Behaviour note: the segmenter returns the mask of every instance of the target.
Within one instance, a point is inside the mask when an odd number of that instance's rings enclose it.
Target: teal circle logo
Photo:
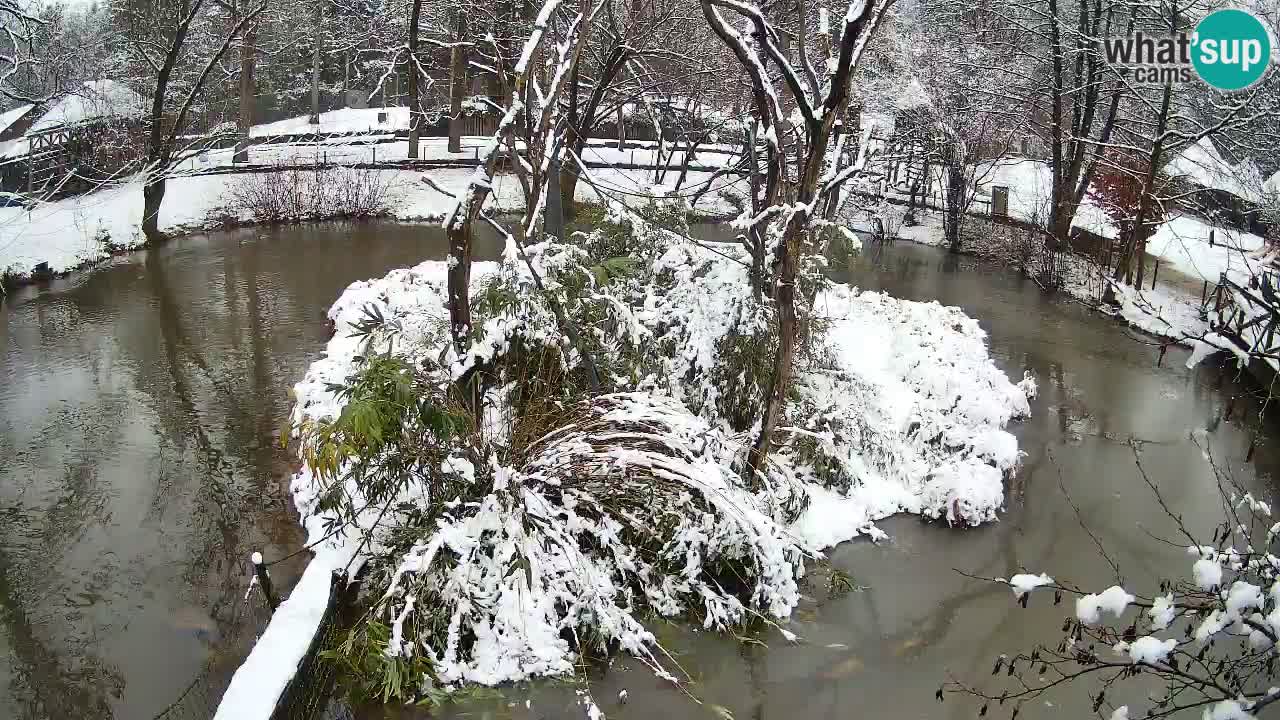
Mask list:
[[[1192,63],[1199,77],[1217,90],[1235,91],[1247,88],[1261,79],[1267,71],[1272,56],[1272,43],[1267,29],[1259,19],[1250,13],[1239,9],[1226,9],[1212,12],[1197,24],[1193,41]]]

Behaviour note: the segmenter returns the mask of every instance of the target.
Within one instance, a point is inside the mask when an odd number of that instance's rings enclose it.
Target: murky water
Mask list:
[[[286,496],[290,460],[274,441],[290,407],[288,391],[329,337],[324,312],[347,284],[431,257],[442,257],[447,245],[438,230],[424,226],[326,225],[313,227],[245,230],[180,240],[155,252],[126,255],[102,269],[20,292],[0,306],[0,653],[0,718],[149,719],[168,706],[193,679],[206,674],[174,718],[207,717],[189,709],[216,700],[261,625],[261,599],[244,600],[248,553],[259,548],[269,560],[298,549],[302,538]],[[287,589],[300,570],[302,558],[274,567],[275,582]]]
[[[1185,577],[1190,569],[1188,556],[1149,537],[1178,538],[1173,523],[1159,510],[1140,475],[1129,440],[1141,441],[1144,469],[1192,530],[1204,533],[1221,518],[1220,497],[1202,450],[1190,440],[1194,430],[1220,466],[1228,467],[1240,482],[1270,498],[1280,461],[1275,424],[1258,422],[1259,405],[1246,398],[1232,371],[1211,367],[1186,370],[1184,350],[1171,350],[1158,368],[1158,349],[1146,339],[1078,305],[1044,296],[1034,283],[1000,267],[909,243],[869,248],[846,275],[853,284],[907,298],[957,305],[982,322],[997,362],[1013,379],[1029,368],[1041,381],[1031,419],[1013,427],[1027,456],[1000,523],[972,530],[955,530],[906,516],[879,524],[892,538],[878,546],[864,540],[845,544],[830,552],[831,565],[850,573],[860,588],[840,597],[828,596],[825,568],[818,568],[806,583],[807,598],[788,627],[804,640],[791,646],[775,631],[760,635],[768,648],[668,625],[657,630],[693,681],[683,693],[625,658],[576,685],[538,683],[506,691],[501,699],[457,703],[445,711],[453,717],[584,718],[577,692],[589,689],[609,718],[712,718],[823,718],[974,718],[980,703],[954,695],[939,705],[933,693],[951,677],[994,690],[990,673],[996,655],[1030,649],[1036,640],[1056,644],[1071,605],[1053,606],[1051,595],[1036,596],[1028,610],[1018,609],[1008,588],[968,578],[960,573],[1004,577],[1025,568],[1100,589],[1115,582],[1115,572],[1096,550],[1090,532],[1102,542],[1127,583],[1150,593],[1155,575]],[[1018,718],[1076,718],[1092,716],[1086,692],[1097,688],[1081,685],[1027,703]],[[364,708],[365,718],[422,717],[411,710]],[[989,717],[1009,718],[1013,707],[992,705]],[[1244,460],[1255,436],[1258,443],[1251,463]],[[1113,689],[1113,699],[1137,700]]]
[[[158,251],[127,256],[96,272],[21,292],[0,308],[0,706],[15,718],[150,718],[163,709],[196,677],[208,676],[207,699],[213,703],[260,625],[260,599],[243,600],[248,552],[261,548],[269,559],[297,550],[301,539],[284,491],[291,460],[273,442],[290,404],[287,393],[328,339],[323,313],[347,283],[444,253],[439,233],[423,226],[330,225],[223,233],[180,241]],[[1027,367],[1041,379],[1032,419],[1014,428],[1028,457],[1001,523],[964,532],[900,517],[881,524],[893,539],[879,546],[855,541],[831,552],[832,564],[849,572],[862,588],[838,598],[827,598],[823,569],[816,570],[792,627],[806,642],[793,646],[766,632],[767,648],[668,625],[657,629],[693,681],[688,689],[703,705],[625,660],[590,676],[590,689],[611,718],[717,717],[716,705],[739,717],[973,718],[976,704],[952,699],[938,706],[932,694],[948,674],[985,683],[994,655],[1055,637],[1065,610],[1041,601],[1019,611],[1007,589],[967,579],[955,571],[1004,576],[1024,566],[1089,585],[1113,581],[1062,489],[1132,583],[1187,570],[1186,556],[1151,540],[1146,534],[1174,535],[1138,475],[1128,439],[1142,439],[1145,468],[1192,527],[1204,529],[1217,519],[1218,495],[1190,432],[1201,428],[1217,459],[1250,485],[1269,489],[1280,458],[1275,427],[1259,427],[1256,409],[1225,370],[1183,370],[1184,352],[1171,351],[1159,368],[1156,348],[1077,305],[1049,299],[1016,274],[916,245],[869,248],[849,276],[853,283],[901,296],[962,306],[988,330],[995,359],[1015,379]],[[506,691],[502,699],[459,703],[449,714],[520,718],[583,717],[574,685],[539,683]],[[1020,717],[1079,717],[1085,701],[1081,690],[1024,708]],[[276,582],[287,588],[300,568],[296,561],[275,567]],[[410,716],[405,710],[363,709],[368,717]],[[1256,432],[1259,446],[1251,462],[1243,461]]]

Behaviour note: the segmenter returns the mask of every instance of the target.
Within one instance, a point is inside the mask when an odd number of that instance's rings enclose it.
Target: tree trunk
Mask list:
[[[774,301],[778,311],[779,328],[778,345],[773,361],[773,373],[768,394],[765,400],[765,411],[760,431],[749,453],[748,464],[750,472],[749,479],[754,483],[758,475],[765,472],[764,464],[771,449],[773,432],[782,416],[793,373],[795,348],[798,330],[798,322],[795,305],[795,295],[796,255],[800,246],[802,228],[793,229],[796,223],[789,223],[783,245],[778,271],[779,280],[774,295]]]
[[[620,103],[617,112],[617,134],[618,138],[617,147],[618,151],[622,151],[625,149],[626,137],[626,129],[624,113],[624,104]]]
[[[143,189],[144,209],[142,224],[142,230],[148,245],[155,245],[164,239],[164,235],[159,231],[158,219],[166,189],[166,181],[162,172],[154,175],[146,181]]]
[[[1156,133],[1147,160],[1147,165],[1140,191],[1139,205],[1133,225],[1132,253],[1138,265],[1137,276],[1137,284],[1140,289],[1143,282],[1143,262],[1147,236],[1146,219],[1151,207],[1157,168],[1161,161],[1164,148],[1165,134],[1168,128],[1172,94],[1172,83],[1167,83],[1164,90],[1161,107],[1157,120]],[[1117,266],[1117,278],[1120,272]]]
[[[256,59],[256,28],[250,27],[245,32],[240,54],[240,79],[239,83],[240,101],[238,124],[238,138],[232,163],[247,163],[249,159],[249,139],[254,120],[256,81],[255,75]]]
[[[576,217],[578,208],[575,201],[576,189],[579,179],[579,168],[574,157],[566,156],[560,165],[558,183],[560,203],[564,217],[570,219]],[[579,158],[585,146],[585,138],[579,139],[578,133],[571,127],[565,130],[564,146],[572,148]]]
[[[595,129],[598,109],[604,99],[605,94],[625,65],[628,54],[623,45],[615,45],[610,51],[597,77],[585,104],[579,105],[580,72],[576,63],[571,71],[566,91],[568,103],[567,125],[563,147],[572,149],[577,158],[581,158],[591,134]],[[567,154],[563,156],[562,168],[560,177],[561,205],[567,218],[575,217],[578,209],[574,198],[581,168],[574,157]]]
[[[465,12],[457,11],[456,23],[455,43],[451,50],[450,77],[450,112],[448,153],[461,153],[462,117],[462,102],[466,89],[466,56],[464,48],[459,45],[466,37],[467,29]]]
[[[408,87],[409,95],[409,132],[407,157],[413,159],[419,158],[419,146],[421,115],[420,111],[419,82],[417,67],[418,37],[422,0],[414,0],[410,16],[408,45],[409,67]]]
[[[451,331],[458,352],[463,353],[471,325],[471,311],[469,297],[469,290],[472,250],[472,223],[455,220],[448,228],[448,237],[450,245],[450,258],[457,260],[449,263],[447,274]]]
[[[323,7],[320,0],[314,0],[313,32],[312,82],[311,99],[311,115],[309,119],[309,124],[319,125],[320,119],[320,66],[323,18]]]

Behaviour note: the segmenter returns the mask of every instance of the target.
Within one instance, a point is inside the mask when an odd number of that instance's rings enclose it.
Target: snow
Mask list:
[[[1203,720],[1253,720],[1253,715],[1245,711],[1242,705],[1238,702],[1234,700],[1225,700],[1217,703],[1210,708],[1206,708],[1203,712],[1202,716]]]
[[[0,114],[0,133],[2,133],[32,110],[34,106],[29,104],[25,104],[6,111]]]
[[[798,389],[820,416],[857,419],[858,427],[844,428],[850,435],[836,453],[860,480],[845,496],[834,497],[827,489],[810,489],[811,506],[796,524],[796,530],[816,548],[828,547],[862,533],[876,520],[902,511],[946,520],[951,524],[977,524],[993,520],[1003,504],[1003,480],[1021,461],[1015,438],[1002,428],[1013,419],[1031,414],[1026,395],[993,365],[987,351],[984,331],[958,308],[898,300],[882,293],[856,292],[840,284],[819,296],[814,305],[832,324],[827,335],[841,373],[811,373],[799,378]],[[936,453],[933,438],[955,451]]]
[[[1262,608],[1264,600],[1260,587],[1245,581],[1236,581],[1231,586],[1226,597],[1225,604],[1228,617],[1234,619],[1239,619],[1245,610]]]
[[[1177,215],[1158,227],[1148,242],[1148,253],[1160,258],[1161,267],[1170,266],[1188,277],[1216,284],[1223,273],[1243,284],[1256,272],[1259,263],[1248,255],[1264,247],[1264,239],[1256,235],[1214,226],[1190,215]],[[1214,245],[1209,244],[1211,231],[1213,235]]]
[[[1167,656],[1177,647],[1177,641],[1173,639],[1161,640],[1152,636],[1144,636],[1131,643],[1128,648],[1128,653],[1133,663],[1140,664],[1155,665],[1166,660]]]
[[[1118,619],[1136,598],[1118,586],[1111,586],[1100,594],[1089,594],[1076,599],[1076,615],[1079,621],[1087,625],[1095,625],[1101,622],[1103,612],[1109,612]]]
[[[146,103],[142,96],[119,81],[108,79],[83,82],[78,88],[57,100],[32,125],[29,132],[37,132],[69,125],[75,125],[103,118],[118,117],[130,118],[142,116]]]
[[[1193,575],[1195,583],[1201,590],[1208,591],[1221,585],[1223,572],[1221,566],[1214,560],[1207,558],[1202,558],[1193,564]]]
[[[928,107],[932,105],[932,101],[927,92],[917,78],[913,77],[896,101],[895,106],[899,111],[906,111],[924,107]]]
[[[1037,219],[1044,223],[1049,216],[1048,210],[1052,193],[1052,170],[1046,162],[1026,159],[1010,158],[982,164],[975,175],[981,180],[980,191],[996,186],[1009,187],[1009,202],[1008,211],[1011,217],[1026,220]],[[1109,238],[1115,238],[1119,233],[1104,211],[1086,194],[1073,220],[1073,226]]]
[[[1264,501],[1258,500],[1250,493],[1246,492],[1242,497],[1237,506],[1246,505],[1250,508],[1251,512],[1258,516],[1267,517],[1271,517],[1271,512],[1270,505]]]
[[[32,208],[0,207],[0,269],[25,274],[45,262],[55,274],[77,269],[105,259],[115,250],[142,247],[142,178],[136,176],[93,193],[36,205]],[[230,162],[230,149],[188,159],[172,172],[159,219],[160,231],[172,235],[216,227],[226,203],[225,194],[239,176],[234,174],[193,174]],[[441,219],[453,208],[455,202],[420,181],[425,174],[447,191],[460,194],[474,173],[471,167],[445,168],[426,170],[378,169],[379,181],[387,184],[390,218],[402,220]],[[678,172],[668,172],[663,185],[652,184],[652,170],[595,169],[591,177],[606,193],[633,194],[639,192],[663,193],[672,192]],[[344,144],[324,145],[328,162],[369,162],[375,153],[379,160],[403,159],[407,152],[407,142],[371,146]],[[250,158],[256,163],[309,161],[321,152],[317,145],[254,146]],[[522,210],[523,194],[515,176],[498,175],[487,206],[503,212]],[[721,191],[732,191],[742,180],[734,176],[717,178],[696,208],[703,213],[722,216],[734,212]],[[711,172],[691,170],[681,193],[687,195],[710,182]],[[447,156],[445,139],[423,139],[425,157]],[[589,183],[579,182],[576,195],[582,201],[597,201],[599,196]],[[464,144],[464,156],[487,144],[488,140],[468,138]],[[605,160],[612,151],[592,149],[586,159],[590,163],[594,154]],[[652,151],[637,151],[636,160],[643,163],[652,157]]]
[[[752,601],[773,618],[787,617],[800,599],[794,578],[802,571],[801,556],[859,535],[879,536],[873,521],[903,511],[966,525],[994,520],[1003,502],[1003,477],[1017,467],[1021,454],[1006,424],[1030,413],[1026,392],[994,366],[978,323],[955,307],[904,301],[835,284],[815,298],[815,312],[828,321],[826,361],[797,374],[798,403],[830,423],[779,430],[780,434],[823,438],[828,454],[855,479],[847,490],[821,486],[784,444],[773,454],[779,471],[793,479],[758,494],[747,493],[729,463],[742,452],[740,435],[728,435],[715,419],[714,398],[692,369],[714,361],[717,343],[743,309],[745,268],[699,245],[678,239],[655,262],[655,277],[675,276],[672,287],[646,299],[620,332],[640,344],[674,347],[664,385],[599,398],[608,413],[676,434],[685,448],[701,448],[686,459],[654,455],[646,449],[618,451],[618,462],[632,468],[659,462],[678,478],[696,471],[705,498],[719,513],[676,533],[686,568],[680,575],[659,575],[644,587],[647,602],[661,615],[681,615],[692,595],[708,629],[728,627],[747,610],[738,600],[702,583],[702,560],[726,552],[752,554],[759,569]],[[589,527],[598,538],[618,538],[619,526],[573,509],[595,502],[559,480],[558,470],[591,446],[566,441],[518,468],[495,468],[494,491],[476,507],[447,509],[436,532],[408,552],[385,593],[386,612],[406,629],[416,610],[397,591],[418,574],[450,588],[448,613],[475,638],[469,647],[457,644],[457,632],[438,647],[423,646],[444,682],[492,684],[571,672],[575,654],[559,635],[562,614],[586,618],[659,673],[652,651],[655,639],[632,615],[615,580],[627,568],[649,567],[624,544],[613,544],[610,557],[584,554],[574,533]],[[335,417],[343,404],[332,388],[351,374],[362,344],[348,332],[370,302],[401,328],[396,351],[436,358],[444,312],[446,263],[433,261],[350,286],[328,312],[337,329],[325,352],[295,387],[295,422]],[[313,540],[323,532],[324,513],[317,513],[318,483],[305,466],[292,482],[296,503]],[[491,354],[514,327],[502,317],[487,319],[471,354],[445,363],[456,370]],[[808,509],[786,528],[778,524],[771,509],[793,484],[808,496]],[[534,524],[550,542],[530,541],[529,525],[503,509],[513,489],[529,515],[548,519]],[[539,264],[562,262],[575,251],[566,246],[536,246],[528,251]],[[497,263],[476,263],[471,278],[478,287],[500,271]],[[526,334],[554,323],[543,309],[521,321]],[[528,575],[507,572],[512,557],[529,557]],[[501,270],[520,276],[520,265]],[[685,405],[701,407],[704,418]]]
[[[1043,572],[1038,575],[1024,574],[1017,574],[1010,578],[1008,582],[1015,595],[1019,599],[1029,592],[1040,586],[1051,584],[1054,580]]]
[[[1180,178],[1206,188],[1221,190],[1245,199],[1251,198],[1254,194],[1240,181],[1240,171],[1224,160],[1208,137],[1204,137],[1175,156],[1163,169],[1164,173],[1173,178]]]
[[[1225,614],[1221,610],[1215,609],[1198,625],[1194,633],[1194,637],[1197,642],[1203,643],[1207,641],[1214,635],[1223,630],[1228,625],[1228,620]]]
[[[1156,597],[1153,602],[1153,606],[1148,610],[1148,614],[1151,619],[1153,630],[1162,630],[1168,628],[1175,618],[1176,612],[1173,595],[1171,593],[1163,596]]]
[[[299,116],[253,126],[250,132],[250,137],[266,137],[287,135],[326,134],[346,134],[409,131],[409,109],[406,105],[382,108],[366,108],[362,109],[346,108],[321,113],[319,125],[311,124],[308,116]],[[386,115],[386,120],[379,122],[379,115]]]
[[[1122,705],[1115,709],[1110,716],[1109,720],[1129,720],[1129,712],[1127,706]]]
[[[1131,326],[1157,336],[1184,342],[1189,338],[1202,337],[1209,327],[1200,314],[1199,298],[1182,287],[1172,284],[1159,284],[1155,287],[1136,288],[1122,283],[1111,284],[1120,307],[1112,312]],[[1069,284],[1067,290],[1080,297],[1084,297],[1088,294],[1076,285]]]
[[[41,262],[48,262],[53,272],[63,272],[105,258],[111,250],[100,239],[125,247],[140,247],[144,241],[140,230],[142,218],[142,180],[134,179],[117,186],[90,194],[38,205],[30,210],[14,207],[0,208],[0,268],[28,272]],[[162,229],[169,232],[200,223],[208,212],[214,208],[225,187],[226,179],[221,176],[182,178],[170,185],[168,199],[162,207],[159,221]]]
[[[1025,369],[1023,379],[1017,383],[1018,389],[1024,393],[1029,400],[1036,398],[1038,391],[1038,384],[1032,372]]]
[[[317,556],[309,564],[292,592],[275,611],[266,630],[259,638],[250,654],[236,671],[218,706],[213,720],[270,720],[278,699],[302,661],[321,622],[329,602],[333,572],[344,567],[350,559],[351,555],[326,546],[318,549]]]

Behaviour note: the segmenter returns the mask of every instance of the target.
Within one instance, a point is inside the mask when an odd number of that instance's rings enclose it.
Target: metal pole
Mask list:
[[[278,608],[280,603],[278,598],[275,594],[269,575],[264,564],[261,553],[256,551],[252,554],[251,559],[258,582],[261,587],[270,609],[274,613]]]

